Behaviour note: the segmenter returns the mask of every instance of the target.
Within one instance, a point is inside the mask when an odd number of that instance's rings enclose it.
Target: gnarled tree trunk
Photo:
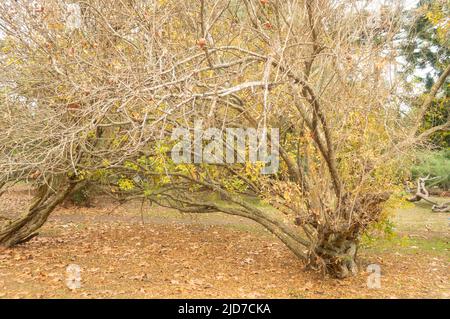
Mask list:
[[[0,227],[0,246],[10,247],[27,241],[38,235],[37,230],[44,224],[51,213],[66,197],[76,186],[76,183],[71,183],[64,177],[52,177],[49,184],[41,185],[38,189],[31,204],[26,212],[17,218],[6,222]]]
[[[309,251],[308,258],[308,267],[312,269],[320,269],[324,270],[329,274],[337,278],[344,278],[358,274],[358,269],[356,261],[358,244],[358,239],[352,236],[349,236],[345,234],[331,233],[321,237],[316,245]]]

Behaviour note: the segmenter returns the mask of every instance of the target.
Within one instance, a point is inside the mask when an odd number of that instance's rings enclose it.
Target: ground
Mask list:
[[[341,280],[336,280],[305,270],[303,264],[273,236],[254,223],[238,218],[218,214],[197,216],[181,214],[170,210],[144,206],[141,214],[139,202],[118,206],[108,200],[99,197],[91,208],[63,207],[54,212],[38,237],[16,248],[0,250],[0,298],[426,298],[450,298],[449,245],[449,213],[432,213],[427,204],[412,204],[398,211],[393,218],[395,234],[387,238],[366,238],[359,252],[361,272],[357,277]],[[29,197],[27,189],[16,189],[0,197],[0,216],[14,216],[9,207],[23,207]],[[81,270],[81,288],[70,290],[66,284],[66,269],[69,264],[77,264]],[[368,289],[367,284],[369,273],[365,271],[368,264],[378,264],[381,268],[381,289]]]

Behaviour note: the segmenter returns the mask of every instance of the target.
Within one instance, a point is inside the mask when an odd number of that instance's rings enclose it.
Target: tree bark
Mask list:
[[[322,237],[315,246],[310,249],[308,256],[308,268],[316,270],[321,270],[329,274],[334,277],[341,279],[356,275],[358,271],[356,260],[358,244],[358,239],[344,234],[332,233]]]
[[[74,183],[70,183],[65,179],[54,177],[49,185],[41,185],[38,189],[36,194],[27,212],[15,219],[5,222],[0,228],[0,246],[6,247],[10,247],[27,241],[38,235],[37,231],[47,220],[52,211],[57,207],[76,186]]]

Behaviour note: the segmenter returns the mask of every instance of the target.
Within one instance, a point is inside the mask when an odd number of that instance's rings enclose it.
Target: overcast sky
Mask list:
[[[375,0],[377,1],[373,1],[370,6],[372,8],[376,8],[380,6],[381,5],[388,5],[395,1],[389,0]],[[419,0],[406,0],[402,1],[404,2],[405,9],[408,9],[415,8]]]
[[[405,5],[407,9],[413,8],[416,7],[416,6],[418,2],[418,0],[406,0],[406,1]]]

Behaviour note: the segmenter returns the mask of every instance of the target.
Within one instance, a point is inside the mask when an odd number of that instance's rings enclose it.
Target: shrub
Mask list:
[[[428,151],[419,153],[417,157],[417,162],[412,168],[412,178],[415,180],[420,177],[422,177],[430,175],[430,177],[440,177],[430,181],[428,186],[438,186],[447,191],[450,187],[450,149],[445,150],[437,151]]]

